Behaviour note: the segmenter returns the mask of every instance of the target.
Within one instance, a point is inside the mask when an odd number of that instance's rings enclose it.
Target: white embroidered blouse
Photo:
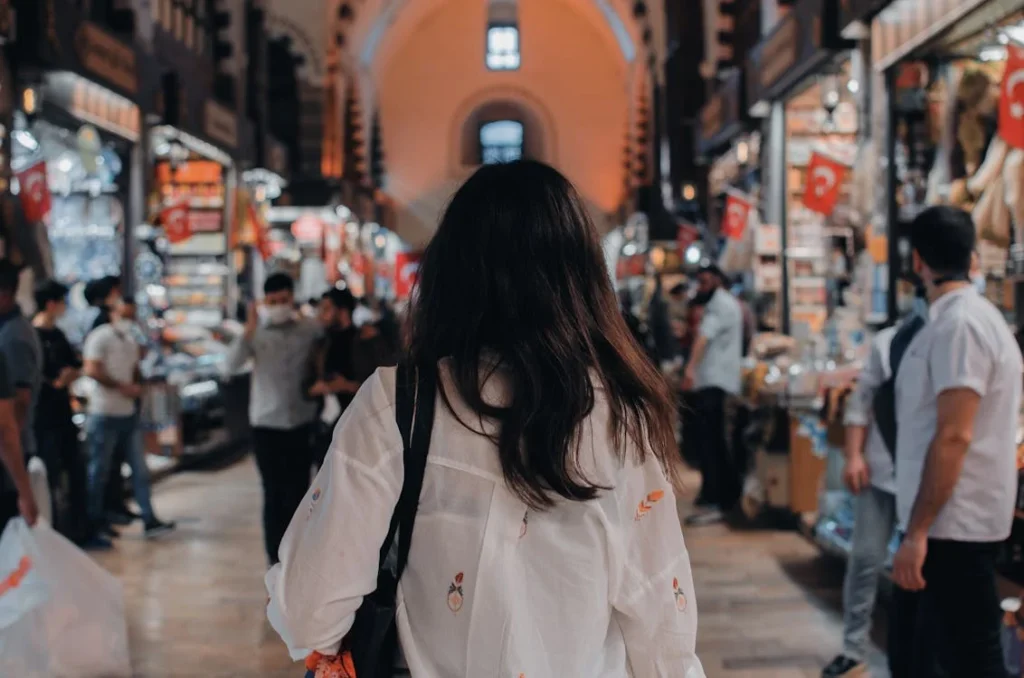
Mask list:
[[[653,454],[641,465],[619,463],[610,446],[607,406],[599,399],[583,438],[579,459],[589,481],[612,488],[588,503],[562,501],[550,511],[531,512],[505,485],[495,447],[487,438],[462,426],[438,397],[431,445],[408,564],[399,586],[398,628],[402,650],[412,678],[705,678],[695,651],[697,615],[690,565],[670,485]],[[402,441],[394,418],[394,369],[379,370],[363,387],[338,424],[326,461],[293,519],[280,547],[281,562],[267,574],[269,620],[298,660],[315,651],[332,655],[349,629],[363,597],[375,589],[378,554],[403,482]],[[501,395],[494,377],[484,391],[489,402]],[[480,421],[455,401],[461,419],[474,425]]]

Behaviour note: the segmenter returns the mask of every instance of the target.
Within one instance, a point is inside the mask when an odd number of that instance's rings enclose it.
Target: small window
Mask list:
[[[487,42],[486,67],[491,70],[517,70],[520,64],[519,32],[517,26],[507,25],[493,25],[488,27]]]
[[[516,161],[522,157],[524,144],[524,128],[522,122],[511,120],[500,120],[483,124],[480,129],[481,164],[496,164]]]

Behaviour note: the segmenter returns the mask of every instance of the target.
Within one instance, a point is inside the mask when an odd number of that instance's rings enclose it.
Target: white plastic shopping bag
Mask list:
[[[31,529],[20,518],[10,521],[0,540],[0,582],[8,582],[7,587],[0,583],[0,675],[22,678],[119,678],[131,675],[123,597],[120,583],[73,544],[57,533],[43,520]]]

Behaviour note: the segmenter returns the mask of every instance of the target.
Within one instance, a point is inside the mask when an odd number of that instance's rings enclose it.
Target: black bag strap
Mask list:
[[[434,366],[419,368],[402,363],[397,367],[395,417],[403,442],[403,485],[392,519],[387,536],[380,551],[380,570],[384,569],[397,535],[398,540],[397,563],[391,583],[396,586],[406,566],[428,456],[434,418],[437,383],[437,372]]]
[[[915,315],[908,319],[897,331],[893,338],[890,348],[890,370],[891,374],[890,378],[894,383],[898,374],[899,368],[905,353],[916,335],[925,324],[925,320],[919,315]]]

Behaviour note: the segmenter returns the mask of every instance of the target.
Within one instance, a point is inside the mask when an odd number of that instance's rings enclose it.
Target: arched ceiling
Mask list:
[[[350,10],[340,20],[339,30],[345,35],[345,50],[361,69],[374,70],[394,52],[394,46],[400,44],[426,19],[444,5],[447,0],[339,0],[338,6],[346,5]],[[617,51],[623,60],[630,64],[636,58],[643,40],[643,29],[633,17],[634,0],[567,0],[583,18],[599,30],[609,49]],[[521,2],[535,2],[544,0],[517,0]]]

